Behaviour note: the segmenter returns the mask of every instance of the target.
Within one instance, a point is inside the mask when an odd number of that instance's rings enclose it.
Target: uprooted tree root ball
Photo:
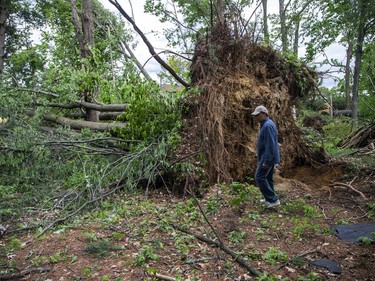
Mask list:
[[[200,138],[199,143],[203,143],[205,147],[205,172],[211,183],[215,182],[236,180],[241,181],[252,175],[256,168],[256,142],[259,126],[254,121],[251,114],[255,107],[259,105],[266,106],[279,131],[279,139],[282,161],[281,167],[285,169],[299,164],[326,162],[326,157],[323,151],[313,151],[304,141],[293,116],[293,110],[298,104],[298,99],[314,88],[314,72],[303,66],[297,67],[296,63],[289,62],[271,48],[251,43],[249,38],[234,39],[227,27],[217,26],[212,32],[211,37],[204,38],[197,43],[192,66],[192,85],[200,90],[200,95],[191,98],[190,103],[194,103],[187,117],[189,125],[185,130],[195,127],[199,130],[197,134],[190,134],[194,138]]]

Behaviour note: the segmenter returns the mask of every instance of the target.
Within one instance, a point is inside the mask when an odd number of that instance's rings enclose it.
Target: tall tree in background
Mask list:
[[[269,45],[269,39],[268,22],[268,13],[267,4],[267,0],[262,0],[263,18],[263,31],[264,41],[266,45]]]
[[[298,53],[299,45],[301,40],[300,36],[302,24],[309,16],[307,11],[312,10],[312,5],[314,4],[312,0],[290,0],[286,2],[283,0],[279,0],[279,13],[273,23],[276,26],[280,26],[276,30],[279,32],[275,33],[274,31],[274,44],[278,38],[281,42],[281,48],[282,54],[286,55],[291,53],[298,57]]]
[[[345,80],[346,107],[352,109],[353,115],[353,124],[356,126],[358,122],[358,102],[361,77],[361,66],[363,58],[363,50],[374,44],[372,40],[373,36],[375,12],[373,8],[375,4],[375,0],[337,0],[333,1],[327,0],[321,0],[319,4],[320,13],[316,20],[307,23],[309,32],[304,35],[312,38],[307,48],[307,56],[310,61],[318,54],[324,54],[325,48],[335,43],[343,45],[346,49],[346,60],[344,65],[338,61],[326,59],[322,63],[329,64],[343,69]],[[353,61],[354,56],[354,72],[352,69]]]
[[[72,16],[73,23],[75,30],[76,37],[80,47],[81,56],[84,60],[88,61],[92,55],[91,50],[94,46],[94,22],[92,10],[92,5],[91,0],[82,0],[82,7],[81,20],[79,20],[77,9],[76,0],[71,0]],[[87,102],[94,102],[94,95],[97,90],[96,88],[82,88],[84,100]],[[86,118],[88,121],[97,122],[99,121],[99,115],[98,111],[90,109],[86,109]]]
[[[3,75],[6,70],[7,66],[11,73],[8,77],[13,75],[13,82],[22,84],[25,80],[22,76],[29,74],[35,74],[36,68],[41,67],[41,64],[37,52],[32,45],[31,35],[33,30],[41,26],[43,19],[43,17],[36,8],[40,1],[26,0],[0,0],[0,75]],[[19,56],[12,61],[8,60],[14,55]],[[22,57],[27,59],[21,62]],[[3,77],[2,82],[7,78]]]
[[[5,51],[5,46],[6,28],[6,22],[9,16],[9,6],[10,2],[7,0],[0,0],[0,76],[3,72],[4,67]]]
[[[287,54],[288,50],[287,30],[286,23],[286,13],[287,7],[285,7],[284,0],[279,0],[279,9],[280,27],[280,32],[282,48],[282,52],[284,55]]]
[[[362,0],[358,0],[356,8],[358,17],[357,20],[357,32],[355,48],[355,53],[354,72],[353,76],[352,99],[353,123],[354,127],[357,127],[358,123],[358,108],[359,90],[360,76],[362,59],[362,55],[365,38],[367,32],[375,23],[374,21],[375,17],[374,6],[369,4],[374,4],[375,1]]]

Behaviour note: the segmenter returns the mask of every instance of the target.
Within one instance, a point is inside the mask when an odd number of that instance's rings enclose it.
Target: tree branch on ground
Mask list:
[[[289,264],[297,260],[298,259],[308,255],[316,252],[318,250],[316,249],[311,249],[303,253],[298,255],[291,258],[287,261],[275,269],[271,271],[270,270],[270,274],[272,274],[283,268]]]
[[[348,189],[346,188],[350,189],[360,195],[363,199],[367,199],[365,195],[360,191],[353,187],[352,185],[339,182],[335,182],[333,185],[334,188]]]
[[[52,268],[50,267],[32,267],[34,268],[30,268],[22,270],[16,273],[8,273],[1,275],[0,274],[0,279],[1,281],[6,280],[16,280],[23,279],[25,276],[35,272],[37,272],[41,273],[46,272],[52,270]]]
[[[215,246],[219,248],[228,254],[240,265],[249,271],[252,275],[256,276],[260,276],[263,274],[262,273],[248,264],[243,258],[239,256],[240,255],[229,248],[224,244],[222,244],[218,242],[203,236],[194,233],[188,230],[184,229],[177,225],[173,224],[170,225],[175,229],[187,234],[193,236],[199,240],[213,246]]]

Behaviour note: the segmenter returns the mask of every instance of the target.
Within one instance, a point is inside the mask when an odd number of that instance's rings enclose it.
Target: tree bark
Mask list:
[[[91,56],[90,48],[94,47],[94,23],[92,11],[92,5],[91,0],[82,0],[82,9],[81,22],[79,18],[76,5],[76,0],[71,0],[72,19],[75,30],[75,34],[80,46],[81,56],[84,60]],[[86,118],[88,121],[95,122],[99,122],[99,113],[95,110],[87,109],[86,114]],[[95,90],[88,89],[84,89],[82,94],[85,102],[93,102],[93,95]]]
[[[78,14],[76,4],[76,0],[70,0],[71,4],[72,17],[72,21],[74,28],[75,32],[75,36],[79,44],[81,54],[83,53],[84,47],[83,42],[84,44],[82,32],[81,25]]]
[[[224,13],[224,5],[223,0],[217,0],[217,13],[219,24],[222,26],[224,26],[225,22]]]
[[[365,6],[363,1],[368,1],[366,0],[359,0],[359,15],[358,13],[359,18],[357,35],[355,57],[355,63],[354,67],[352,97],[353,126],[355,129],[358,125],[358,116],[359,84],[361,66],[361,62],[363,49],[363,43],[365,35]]]
[[[83,58],[88,58],[92,55],[90,50],[94,45],[94,23],[92,9],[92,5],[91,0],[82,0],[82,22],[83,40],[83,44],[84,48],[81,54]],[[86,114],[86,120],[93,122],[99,122],[99,113],[95,110],[87,109]],[[84,100],[87,102],[93,102],[93,95],[96,90],[84,89]]]
[[[99,115],[99,119],[100,121],[107,120],[107,121],[110,120],[115,121],[118,116],[123,114],[123,112],[100,112]],[[85,118],[85,114],[82,112],[74,112],[76,113],[71,112],[73,113],[68,113],[65,115],[67,118],[80,119]]]
[[[9,16],[9,1],[7,0],[0,0],[0,77],[2,74],[4,69],[5,51],[5,46],[6,28],[6,22]]]
[[[126,127],[126,123],[107,123],[95,122],[80,120],[76,120],[67,118],[53,114],[46,114],[42,115],[43,120],[49,121],[78,130],[83,129],[90,129],[96,131],[112,131],[117,128],[122,129]],[[31,110],[27,110],[26,112],[29,116],[33,116],[35,111]]]
[[[90,103],[82,101],[76,101],[76,102],[68,104],[58,103],[50,103],[45,106],[54,107],[68,109],[80,108],[84,108],[87,110],[93,110],[103,112],[119,112],[121,111],[123,113],[129,105],[127,104],[109,104],[111,105],[100,104]],[[36,104],[39,105],[44,105],[42,104]]]
[[[350,79],[350,75],[351,65],[350,67],[352,52],[353,45],[352,41],[351,36],[348,36],[348,46],[346,51],[346,55],[345,74],[345,87],[346,105],[346,109],[351,109],[351,94]]]
[[[268,24],[268,19],[267,4],[267,0],[262,0],[263,14],[263,27],[264,37],[264,41],[266,45],[269,45],[269,41]]]
[[[300,25],[300,21],[298,18],[295,23],[294,39],[293,46],[293,53],[298,59],[298,55],[299,39],[299,33]]]
[[[285,55],[287,53],[288,49],[287,35],[286,22],[286,13],[284,4],[284,0],[279,0],[279,7],[280,25],[281,38],[282,46],[282,53]]]

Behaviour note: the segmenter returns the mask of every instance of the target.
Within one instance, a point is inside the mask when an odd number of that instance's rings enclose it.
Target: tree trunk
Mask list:
[[[282,53],[285,55],[287,53],[288,49],[287,37],[286,20],[286,15],[284,3],[284,0],[279,0],[279,7],[280,25],[281,36],[282,48]]]
[[[96,131],[113,131],[117,128],[122,129],[126,127],[126,123],[115,123],[95,122],[80,120],[71,119],[53,114],[45,114],[41,116],[44,120],[52,122],[59,124],[63,126],[69,127],[72,129],[80,130],[81,129],[90,129]],[[26,110],[25,112],[27,115],[32,116],[35,114],[34,110]]]
[[[353,43],[351,38],[352,37],[348,36],[348,46],[346,51],[346,55],[345,74],[345,87],[346,105],[346,109],[351,109],[351,97],[350,78],[350,73],[351,65],[350,67],[351,60]]]
[[[293,53],[298,59],[298,55],[299,39],[299,32],[300,24],[300,20],[298,20],[300,19],[296,20],[295,25],[294,40],[293,45]]]
[[[125,128],[127,124],[121,123],[107,123],[95,122],[79,120],[75,120],[59,116],[52,114],[46,114],[43,118],[48,121],[51,121],[59,124],[65,126],[67,126],[73,129],[78,129],[78,130],[87,128],[92,130],[99,131],[112,131],[116,128]]]
[[[75,35],[76,39],[78,42],[80,47],[80,51],[82,55],[84,48],[84,44],[82,32],[81,25],[78,14],[75,0],[70,0],[71,4],[72,16],[72,20],[75,31]]]
[[[359,81],[360,77],[361,63],[363,48],[363,44],[365,33],[365,17],[364,19],[365,9],[363,0],[360,0],[359,3],[359,18],[358,27],[355,56],[355,61],[353,79],[352,100],[353,122],[353,126],[356,128],[358,125],[358,111]]]
[[[266,45],[269,45],[269,41],[268,24],[268,19],[267,4],[267,0],[262,0],[263,14],[263,25],[264,37],[264,41]]]
[[[81,54],[83,58],[89,58],[91,55],[90,47],[91,49],[94,45],[94,22],[92,10],[92,5],[91,0],[82,0],[82,22],[83,40],[83,44],[84,48]],[[86,117],[87,121],[95,122],[99,122],[99,113],[96,111],[91,109],[87,109],[86,113]],[[84,100],[87,102],[93,102],[93,97],[94,91],[88,89],[84,89]]]
[[[9,11],[8,7],[9,5],[9,1],[7,0],[0,0],[0,76],[2,75],[4,67],[5,53],[5,47],[6,27],[6,20],[8,19],[9,15]]]
[[[223,0],[217,0],[217,8],[218,20],[221,26],[224,26],[225,21],[224,14],[224,5]]]
[[[89,58],[91,55],[90,47],[91,49],[94,45],[94,23],[92,11],[92,7],[91,0],[82,0],[82,10],[81,23],[79,19],[75,0],[71,0],[72,16],[73,23],[75,30],[76,37],[80,45],[81,57],[85,59]],[[96,110],[88,109],[86,111],[86,120],[93,122],[99,122],[99,114]],[[82,94],[85,102],[93,102],[93,95],[95,90],[88,89],[84,89]]]

